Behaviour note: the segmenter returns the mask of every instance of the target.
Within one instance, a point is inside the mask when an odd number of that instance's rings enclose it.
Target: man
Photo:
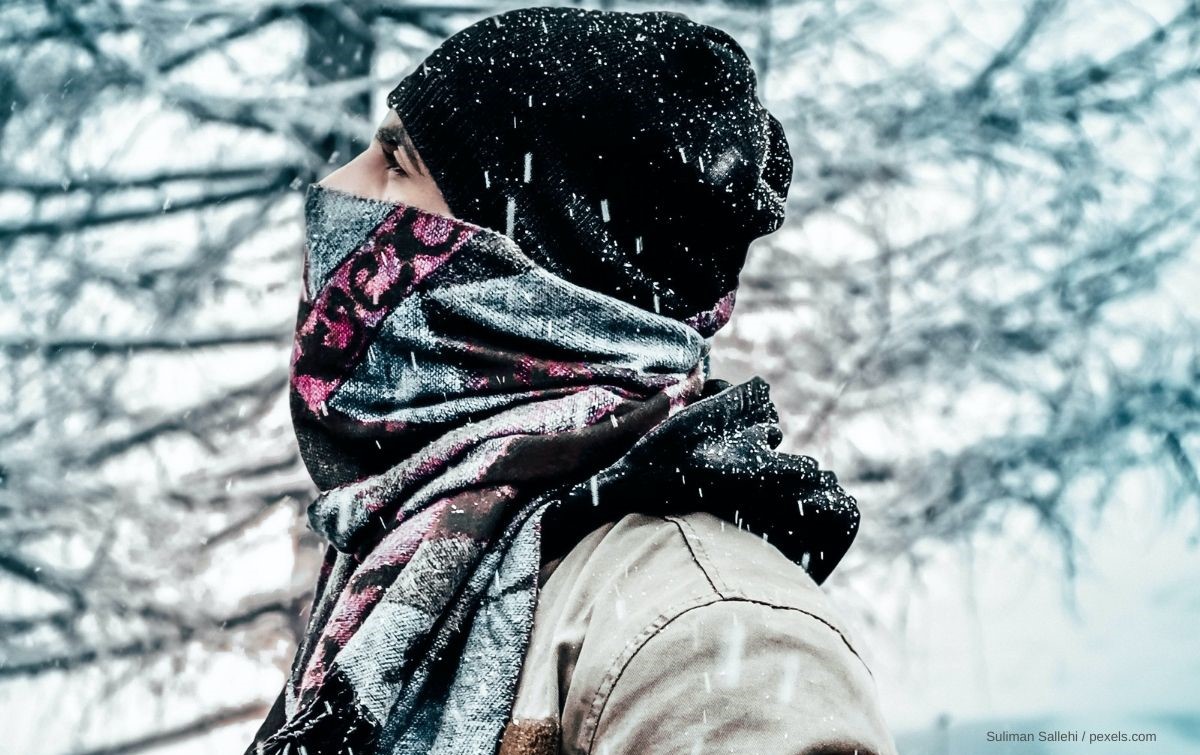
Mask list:
[[[311,525],[330,541],[310,623],[284,691],[248,752],[487,753],[510,755],[731,752],[844,755],[895,752],[879,711],[869,672],[819,586],[848,548],[859,523],[855,502],[809,458],[774,452],[783,437],[761,377],[736,386],[708,376],[709,337],[729,319],[748,243],[780,226],[792,167],[781,125],[758,103],[750,61],[729,35],[676,14],[529,8],[487,18],[447,40],[389,95],[389,113],[369,148],[309,190],[304,290],[292,363],[292,413],[305,462],[322,492],[310,509]]]

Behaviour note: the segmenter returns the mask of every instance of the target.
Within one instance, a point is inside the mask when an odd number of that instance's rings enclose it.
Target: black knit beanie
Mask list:
[[[533,260],[570,282],[695,325],[707,337],[726,320],[750,241],[781,226],[793,163],[782,127],[757,99],[755,74],[743,49],[725,32],[669,12],[632,13],[563,7],[534,7],[507,12],[484,19],[451,36],[389,94],[388,105],[396,111],[455,217],[510,235]]]

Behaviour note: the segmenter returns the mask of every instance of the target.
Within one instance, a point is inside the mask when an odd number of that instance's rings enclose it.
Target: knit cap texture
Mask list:
[[[707,336],[727,321],[750,242],[782,225],[793,165],[782,127],[758,100],[756,75],[744,50],[725,32],[675,13],[603,11],[570,7],[534,7],[505,12],[479,21],[448,38],[389,94],[388,105],[396,111],[455,216],[508,235],[537,263],[564,279],[658,313],[688,322]]]

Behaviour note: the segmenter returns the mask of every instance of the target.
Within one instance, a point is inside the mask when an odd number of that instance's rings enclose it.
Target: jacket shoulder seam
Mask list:
[[[712,559],[705,553],[700,538],[689,537],[684,525],[690,530],[690,525],[674,516],[663,516],[665,520],[671,522],[678,530],[684,544],[698,569],[703,575],[715,593],[723,599],[729,596],[724,582],[712,567]]]
[[[709,556],[703,545],[704,540],[696,531],[692,523],[676,515],[667,515],[663,517],[676,524],[698,567],[705,575],[716,592],[725,600],[739,600],[767,605],[777,608],[795,610],[808,615],[832,629],[855,655],[862,661],[845,630],[832,621],[813,611],[776,601],[753,596],[736,586],[731,586],[721,575],[717,567],[716,560]]]
[[[734,596],[723,600],[730,602],[741,602],[761,605],[780,610],[793,611],[807,616],[828,628],[835,633],[850,652],[857,658],[869,675],[874,676],[866,662],[857,651],[841,629],[817,613],[793,606],[784,605],[766,600],[751,598],[744,596]]]
[[[651,639],[684,614],[725,600],[718,594],[700,602],[694,599],[691,604],[686,604],[675,611],[661,614],[641,631],[634,642],[629,643],[623,652],[616,657],[595,692],[586,725],[591,730],[587,738],[586,752],[592,751],[599,728],[599,723],[612,691],[627,667],[647,643]]]
[[[832,631],[859,662],[870,677],[874,678],[870,668],[839,629],[819,615],[803,609],[740,596],[716,598],[691,605],[686,605],[672,614],[661,615],[639,633],[638,640],[617,657],[596,692],[586,724],[591,730],[588,737],[586,753],[593,750],[601,719],[614,690],[626,670],[648,642],[681,617],[696,610],[721,604],[743,603],[759,605],[778,610],[792,611],[810,618]]]
[[[655,515],[656,518],[673,525],[697,570],[702,574],[710,590],[669,607],[644,626],[611,661],[605,674],[595,690],[588,715],[583,724],[584,734],[587,739],[587,750],[591,750],[608,697],[624,669],[647,641],[684,613],[722,600],[726,596],[714,581],[712,576],[705,568],[693,547],[700,543],[693,543],[684,531],[679,521],[671,516]]]

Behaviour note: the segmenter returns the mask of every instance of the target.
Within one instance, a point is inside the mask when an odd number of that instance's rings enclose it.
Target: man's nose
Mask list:
[[[379,148],[373,144],[346,163],[318,181],[320,185],[364,197],[375,199],[383,199],[383,186],[378,174],[382,172],[375,163],[372,147],[376,152]]]

